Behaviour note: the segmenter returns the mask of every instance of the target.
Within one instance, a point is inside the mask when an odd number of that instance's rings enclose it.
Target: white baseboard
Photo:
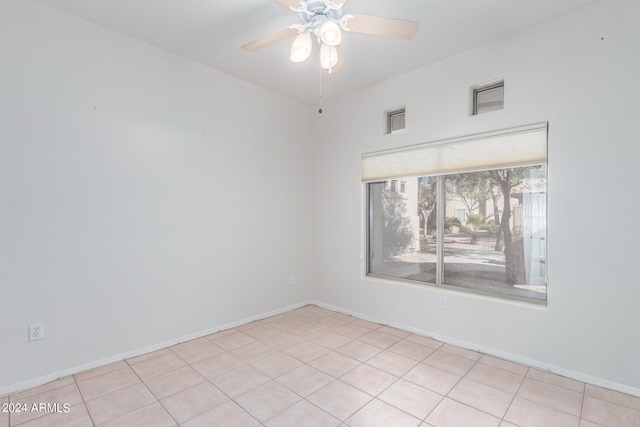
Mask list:
[[[218,326],[202,331],[135,350],[67,369],[24,381],[0,388],[0,397],[5,396],[32,388],[72,375],[96,368],[155,351],[188,341],[212,334],[224,330],[229,329],[293,310],[309,304],[317,304],[312,301],[307,301],[242,319],[237,321]]]
[[[440,341],[449,344],[471,350],[477,351],[484,354],[563,376],[572,379],[619,392],[635,396],[640,398],[640,388],[630,386],[601,378],[559,367],[535,360],[465,341],[434,333],[430,331],[415,328],[362,314],[357,312],[328,304],[315,301],[311,303],[329,310],[344,313],[365,320],[393,327]]]

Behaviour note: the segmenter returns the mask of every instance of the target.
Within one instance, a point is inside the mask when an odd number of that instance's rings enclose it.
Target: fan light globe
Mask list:
[[[312,48],[312,42],[310,34],[305,32],[298,35],[295,39],[292,45],[290,53],[290,60],[295,63],[302,62],[309,58]]]
[[[320,50],[320,60],[322,69],[330,69],[336,66],[338,62],[338,58],[337,47],[333,46],[322,44]]]
[[[340,44],[342,40],[342,32],[339,26],[333,21],[328,20],[321,25],[320,34],[320,38],[322,42],[326,45],[332,46],[336,46]]]

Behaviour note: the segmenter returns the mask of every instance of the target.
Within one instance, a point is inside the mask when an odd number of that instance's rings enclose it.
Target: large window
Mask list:
[[[533,301],[546,301],[546,228],[547,220],[546,193],[546,123],[441,142],[363,155],[363,178],[367,187],[367,274],[414,281]],[[394,182],[404,182],[405,192],[396,192]],[[416,170],[428,173],[415,175]]]

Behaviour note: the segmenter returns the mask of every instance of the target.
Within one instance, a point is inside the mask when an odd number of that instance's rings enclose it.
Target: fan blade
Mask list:
[[[244,45],[242,49],[252,52],[286,39],[298,34],[298,28],[289,27],[280,30],[270,35],[266,36]]]
[[[408,40],[412,39],[415,35],[419,26],[419,22],[363,15],[355,15],[349,18],[346,25],[349,30],[355,33],[359,33],[363,34],[372,35]]]
[[[293,7],[294,8],[299,6],[300,4],[300,0],[276,0],[276,1],[284,6],[289,8]]]

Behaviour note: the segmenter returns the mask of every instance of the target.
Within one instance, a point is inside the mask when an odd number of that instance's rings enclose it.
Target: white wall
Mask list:
[[[1,0],[0,5],[0,394],[85,366],[300,303],[311,298],[311,213],[308,190],[312,183],[311,170],[310,110],[302,105],[132,39],[27,0]],[[27,339],[29,322],[44,322],[45,340],[29,343]],[[284,275],[295,275],[296,286],[284,288]]]
[[[638,255],[640,236],[635,218],[639,210],[640,177],[637,164],[640,157],[640,131],[636,123],[640,114],[640,3],[635,0],[606,1],[483,46],[324,105],[324,114],[317,118],[315,201],[314,298],[322,303],[492,353],[621,390],[640,395],[640,357]],[[363,188],[359,181],[359,158],[366,152],[535,123],[549,120],[549,198],[548,307],[538,307],[521,303],[363,277],[364,219]],[[498,78],[505,78],[505,110],[470,117],[470,87]],[[406,105],[407,133],[384,135],[384,111]],[[438,309],[438,296],[448,295],[449,310]]]

